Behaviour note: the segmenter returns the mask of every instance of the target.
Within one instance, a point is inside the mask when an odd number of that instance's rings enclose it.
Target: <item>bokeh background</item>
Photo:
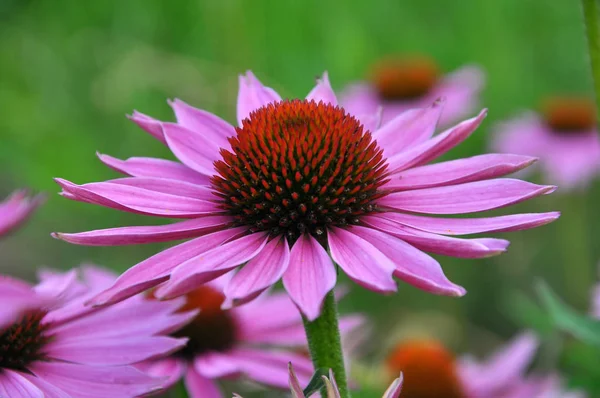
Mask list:
[[[158,1],[0,0],[0,197],[19,187],[48,193],[48,201],[25,228],[2,242],[0,272],[32,278],[37,266],[68,268],[87,260],[121,271],[159,250],[161,245],[97,248],[74,246],[51,239],[50,231],[78,231],[122,225],[149,223],[148,219],[60,198],[52,178],[60,176],[80,184],[118,176],[95,157],[96,151],[122,158],[133,156],[172,157],[168,150],[124,117],[134,109],[168,120],[173,118],[165,99],[175,97],[234,121],[238,74],[250,69],[285,96],[305,96],[323,70],[328,70],[334,89],[364,78],[371,64],[383,56],[397,54],[426,54],[436,59],[443,71],[451,71],[465,64],[480,64],[488,77],[481,103],[490,110],[487,120],[469,140],[451,152],[446,159],[474,155],[485,151],[494,123],[536,107],[544,96],[556,93],[591,94],[590,76],[579,1],[513,0],[301,1],[202,1],[180,0]],[[574,193],[559,192],[518,206],[518,211],[563,211],[560,221],[540,229],[510,234],[512,245],[506,255],[484,260],[440,259],[448,276],[470,292],[462,299],[432,296],[401,283],[397,296],[382,297],[354,286],[341,305],[344,311],[367,312],[374,337],[368,338],[363,352],[368,363],[376,363],[395,340],[415,334],[440,338],[456,353],[469,352],[484,355],[523,328],[534,328],[547,336],[539,359],[541,368],[560,366],[567,375],[576,374],[585,354],[564,355],[535,306],[534,283],[543,278],[571,305],[587,312],[600,252],[596,237],[600,236],[600,184],[593,184],[587,191]]]

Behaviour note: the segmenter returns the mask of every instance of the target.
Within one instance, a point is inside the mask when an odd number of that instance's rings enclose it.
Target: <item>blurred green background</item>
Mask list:
[[[541,98],[552,93],[592,93],[579,1],[514,0],[302,1],[151,1],[0,0],[0,196],[22,186],[49,193],[48,201],[26,228],[2,242],[1,273],[32,277],[37,265],[67,268],[88,260],[121,271],[160,249],[160,245],[104,248],[79,247],[51,239],[50,231],[79,231],[129,224],[145,224],[154,220],[61,199],[52,178],[60,176],[80,184],[118,176],[95,158],[96,151],[122,158],[133,156],[172,157],[168,150],[124,117],[135,109],[162,119],[173,119],[165,99],[177,97],[233,121],[238,75],[248,69],[285,96],[304,96],[314,84],[314,77],[328,69],[335,90],[364,77],[370,65],[385,54],[427,53],[436,59],[445,72],[469,63],[480,64],[488,74],[482,104],[491,110],[484,124],[469,140],[449,154],[450,159],[484,152],[491,125],[522,110],[537,106]],[[507,255],[485,260],[440,259],[448,276],[470,292],[462,299],[432,296],[401,283],[398,295],[385,298],[355,287],[342,304],[344,311],[365,311],[373,321],[374,339],[385,344],[367,343],[366,351],[376,359],[395,338],[414,332],[442,338],[452,349],[482,354],[524,327],[544,328],[544,324],[523,298],[533,299],[532,286],[536,279],[546,279],[567,302],[586,312],[600,252],[598,243],[600,184],[594,184],[587,193],[560,193],[517,206],[519,211],[563,211],[560,221],[536,230],[509,234],[512,245]],[[558,361],[569,374],[569,362],[548,354],[548,367]]]

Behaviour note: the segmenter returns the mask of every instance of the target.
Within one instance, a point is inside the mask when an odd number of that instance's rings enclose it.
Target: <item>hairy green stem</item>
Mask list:
[[[582,0],[585,27],[591,64],[591,68],[594,85],[594,89],[595,93],[597,114],[600,115],[600,14],[600,0]]]
[[[318,318],[311,322],[304,318],[304,325],[308,340],[310,353],[315,369],[323,368],[328,370],[332,369],[339,389],[341,398],[349,398],[349,393],[347,385],[341,341],[338,320],[337,306],[333,291],[330,291],[325,298],[321,314]],[[326,397],[326,391],[322,391],[322,396]]]

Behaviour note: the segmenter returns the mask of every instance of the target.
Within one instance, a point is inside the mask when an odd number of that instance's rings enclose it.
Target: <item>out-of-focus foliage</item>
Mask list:
[[[0,0],[0,193],[4,196],[20,186],[50,192],[50,200],[23,231],[3,242],[2,273],[31,276],[38,265],[66,268],[90,260],[121,271],[158,250],[160,245],[109,248],[72,246],[49,238],[49,231],[77,231],[148,222],[145,218],[68,201],[57,196],[52,177],[64,177],[78,183],[114,178],[118,175],[96,160],[95,151],[123,158],[131,156],[171,157],[167,150],[123,116],[135,109],[162,119],[173,118],[165,99],[177,97],[233,121],[238,74],[248,69],[286,96],[302,96],[311,88],[315,77],[328,69],[335,90],[364,77],[371,63],[388,54],[428,54],[437,59],[442,69],[449,72],[469,62],[483,66],[488,76],[482,104],[490,109],[489,117],[474,136],[449,154],[450,158],[479,154],[484,150],[493,124],[526,108],[537,108],[541,97],[557,92],[592,94],[579,5],[577,1],[511,0],[485,1],[478,0],[270,1],[208,1],[178,0],[150,1]],[[561,297],[581,311],[586,311],[600,253],[599,183],[586,192],[540,198],[518,207],[520,211],[563,211],[560,221],[536,230],[511,234],[511,250],[501,257],[484,260],[440,259],[448,276],[470,292],[462,299],[431,296],[401,283],[397,296],[382,297],[356,287],[342,304],[343,310],[364,311],[372,318],[375,337],[367,340],[366,354],[380,351],[374,342],[393,339],[390,329],[402,336],[413,313],[433,314],[426,325],[445,325],[449,318],[457,328],[427,327],[427,332],[446,341],[456,350],[483,353],[524,326],[512,314],[528,310],[515,307],[514,292],[531,296],[533,281],[541,275]]]

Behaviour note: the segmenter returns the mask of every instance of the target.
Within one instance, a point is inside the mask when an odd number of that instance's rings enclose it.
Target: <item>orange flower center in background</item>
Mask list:
[[[211,351],[224,351],[230,348],[235,344],[237,336],[237,326],[230,312],[222,310],[221,306],[225,298],[223,294],[211,287],[204,285],[186,295],[186,303],[179,311],[183,312],[196,309],[200,310],[199,314],[187,325],[173,334],[174,337],[186,337],[189,339],[187,345],[176,354],[185,358],[190,359],[199,354]]]
[[[596,126],[596,115],[595,104],[591,99],[583,97],[554,97],[546,100],[542,106],[542,110],[546,123],[554,130],[561,133],[575,133],[592,129]]]
[[[250,231],[267,231],[274,236],[283,235],[292,243],[303,233],[309,233],[323,243],[327,226],[342,226],[358,223],[359,216],[373,212],[375,208],[374,201],[384,195],[379,189],[386,181],[387,164],[382,151],[359,121],[339,107],[333,105],[303,100],[287,100],[267,105],[253,112],[244,120],[241,128],[236,128],[237,136],[230,139],[232,151],[221,150],[222,160],[215,162],[215,167],[218,173],[212,180],[213,186],[221,200],[221,207],[236,219],[239,225],[247,225]]]
[[[389,59],[381,61],[373,67],[371,78],[373,83],[382,99],[390,101],[411,99],[419,97],[428,93],[439,79],[439,73],[437,65],[430,59],[426,57],[414,57],[416,58],[398,59]]]
[[[41,322],[47,312],[38,310],[29,312],[22,316],[20,320],[0,331],[0,374],[4,368],[21,371],[26,371],[28,364],[34,361],[44,359],[43,347],[51,339],[43,333],[48,327]]]
[[[397,344],[385,361],[387,370],[395,377],[402,371],[404,381],[400,398],[464,398],[463,386],[460,380],[454,356],[441,344],[435,341],[427,340],[412,340]]]

